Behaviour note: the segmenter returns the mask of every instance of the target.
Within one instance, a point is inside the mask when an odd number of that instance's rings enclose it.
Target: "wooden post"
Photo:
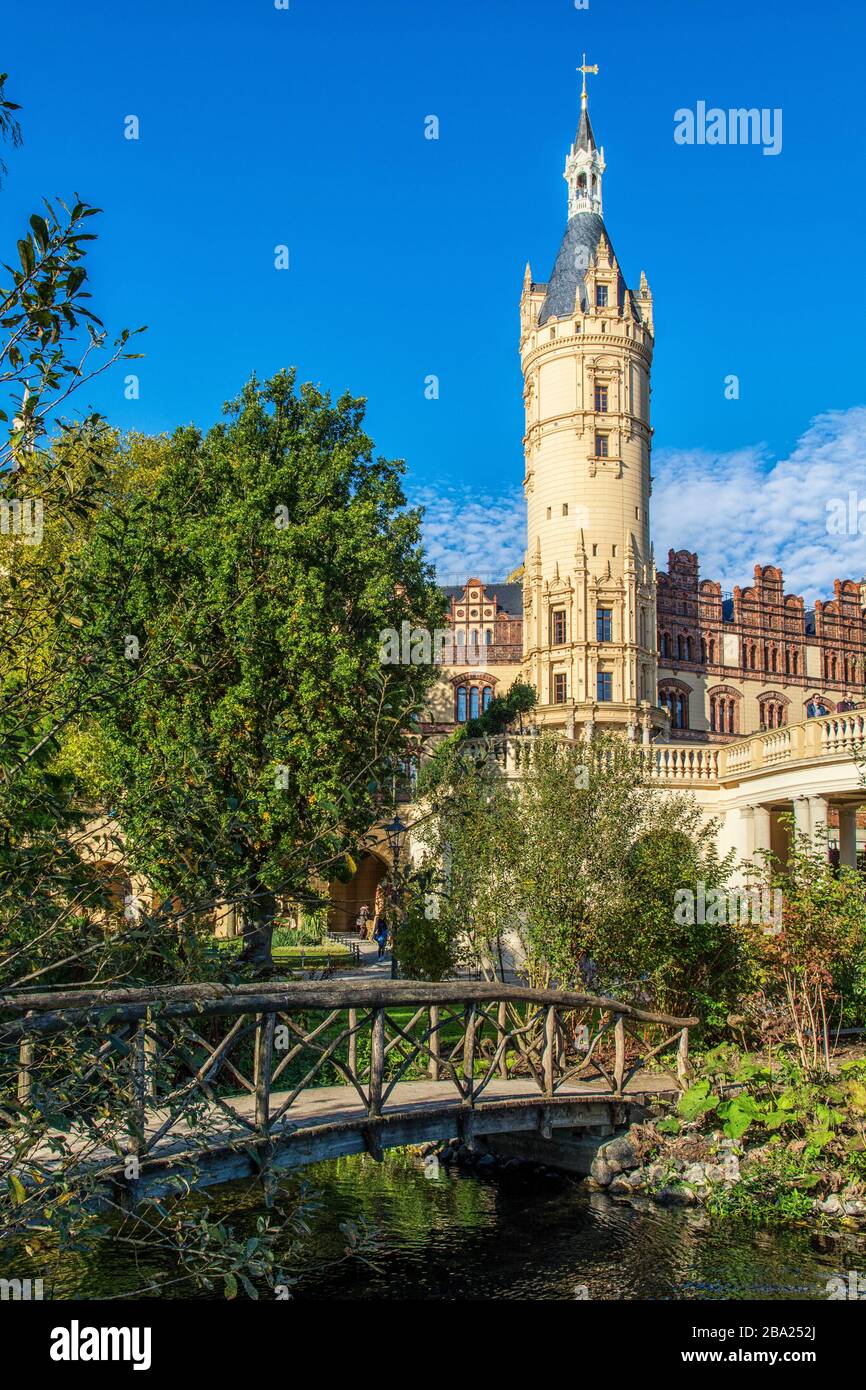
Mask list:
[[[556,1041],[557,1025],[556,1006],[551,1005],[547,1008],[545,1018],[545,1035],[543,1065],[544,1087],[545,1095],[552,1098],[554,1094],[554,1084],[556,1053]]]
[[[357,1027],[357,1009],[353,1008],[349,1008],[348,1013],[348,1026],[350,1031],[350,1035],[348,1041],[348,1068],[353,1077],[357,1078],[357,1033],[354,1031]]]
[[[144,1042],[144,1082],[145,1096],[153,1098],[156,1093],[155,1061],[157,1052],[157,1038],[148,1031],[152,1026],[152,1011],[148,1010],[146,1016]]]
[[[29,1102],[32,1088],[32,1070],[35,1058],[35,1046],[33,1035],[24,1035],[19,1045],[19,1066],[17,1084],[17,1097],[19,1104],[25,1105]]]
[[[275,1023],[276,1013],[270,1012],[258,1015],[256,1025],[254,1052],[255,1120],[258,1129],[264,1134],[268,1133],[270,1114],[270,1093]]]
[[[688,1053],[688,1047],[689,1031],[688,1027],[684,1027],[681,1031],[677,1053],[677,1076],[681,1084],[685,1084],[688,1079],[689,1074]]]
[[[439,1006],[434,1004],[429,1007],[430,1034],[429,1045],[430,1049],[429,1076],[430,1080],[436,1082],[440,1081],[440,1057],[439,1018]]]
[[[506,1036],[507,1003],[503,1001],[498,1004],[497,1019],[497,1046],[501,1046]],[[503,1046],[499,1064],[499,1074],[502,1079],[508,1079],[507,1043]]]
[[[625,1027],[623,1014],[615,1014],[615,1060],[614,1075],[616,1091],[615,1095],[622,1096],[623,1080],[625,1068]]]
[[[474,1073],[476,1034],[476,1009],[474,1003],[466,1006],[465,1012],[463,1058],[464,1081],[466,1089],[465,1103],[472,1105],[474,1098]]]
[[[385,1009],[378,1008],[373,1011],[372,1022],[371,1051],[369,1092],[369,1116],[378,1117],[381,1113],[385,1057]]]
[[[562,1021],[557,1013],[556,1026],[556,1044],[557,1064],[561,1073],[565,1072],[567,1068],[567,1048],[565,1030]]]
[[[136,1029],[132,1049],[132,1073],[131,1096],[132,1102],[131,1137],[130,1151],[134,1154],[139,1154],[144,1145],[145,1133],[146,1081],[146,1051],[145,1047],[146,1035],[145,1022],[141,1021]]]

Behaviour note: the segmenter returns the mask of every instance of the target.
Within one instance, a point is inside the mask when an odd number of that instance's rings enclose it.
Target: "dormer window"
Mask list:
[[[608,305],[608,286],[604,284],[600,284],[596,286],[596,308],[606,308]]]

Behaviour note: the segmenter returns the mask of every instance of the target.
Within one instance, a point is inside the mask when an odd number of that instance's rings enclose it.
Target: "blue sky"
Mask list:
[[[3,21],[10,94],[23,104],[25,148],[8,154],[9,175],[0,198],[4,254],[42,194],[79,194],[105,208],[92,264],[94,302],[110,327],[148,323],[139,401],[125,401],[120,373],[91,387],[89,400],[122,426],[157,432],[191,419],[206,427],[249,374],[296,363],[302,377],[369,398],[368,426],[382,453],[407,459],[409,491],[429,506],[428,536],[444,577],[471,568],[498,574],[521,558],[521,387],[517,349],[517,303],[527,258],[537,279],[547,279],[565,223],[563,163],[579,114],[577,65],[584,49],[602,73],[590,79],[592,120],[607,159],[604,218],[629,283],[645,268],[655,295],[657,336],[654,382],[656,549],[661,564],[669,543],[698,547],[724,582],[747,582],[752,561],[785,559],[792,584],[825,587],[836,559],[824,538],[764,526],[764,483],[775,478],[780,497],[818,429],[824,479],[833,485],[836,442],[859,478],[864,459],[862,325],[866,282],[861,266],[866,192],[861,115],[866,18],[860,7],[829,0],[818,9],[804,1],[594,0],[582,11],[570,0],[409,3],[405,0],[293,0],[281,11],[269,0],[155,0],[139,6],[42,0],[36,45],[32,17],[19,5]],[[783,151],[769,158],[756,147],[678,146],[673,139],[675,110],[706,104],[783,109]],[[718,509],[699,512],[721,483],[741,489],[734,551],[719,530]],[[124,140],[124,117],[139,116],[140,140]],[[277,244],[289,246],[290,270],[273,269]],[[725,400],[724,378],[739,376],[740,400]],[[440,399],[424,399],[427,374],[439,377]],[[424,118],[440,120],[440,140],[424,139]],[[676,504],[682,487],[691,488],[697,511]]]

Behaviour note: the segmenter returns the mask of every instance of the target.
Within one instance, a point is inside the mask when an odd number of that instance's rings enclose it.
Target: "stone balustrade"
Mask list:
[[[746,736],[734,743],[723,745],[684,743],[639,745],[652,779],[660,783],[681,786],[719,786],[774,766],[833,758],[866,758],[866,709],[812,717],[799,723]],[[467,741],[463,748],[466,754],[494,760],[506,776],[519,776],[529,766],[539,746],[539,735],[502,735],[491,738]]]

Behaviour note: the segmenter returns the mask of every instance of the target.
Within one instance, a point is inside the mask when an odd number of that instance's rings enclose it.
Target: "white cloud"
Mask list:
[[[413,493],[411,501],[424,507],[423,533],[428,557],[435,565],[439,581],[444,584],[461,583],[472,575],[488,582],[502,579],[523,561],[525,545],[525,502],[521,488],[511,488],[499,496],[481,496],[467,488],[449,488],[443,491],[427,489]]]
[[[832,597],[834,579],[863,578],[866,568],[866,407],[824,413],[813,420],[788,458],[774,461],[765,444],[725,453],[659,448],[653,459],[652,529],[657,565],[666,569],[668,548],[697,551],[702,577],[719,580],[725,592],[752,583],[755,564],[774,564],[783,570],[786,592],[802,593],[808,602]],[[498,496],[481,496],[468,488],[418,491],[411,500],[425,507],[424,533],[427,550],[441,583],[458,583],[474,574],[483,579],[501,579],[523,561],[526,538],[525,503],[521,488],[511,487]],[[828,531],[828,505],[840,498],[847,508],[849,492],[862,504],[861,532],[838,535]]]
[[[653,466],[652,528],[658,568],[666,568],[668,548],[687,549],[698,552],[702,577],[720,580],[724,591],[751,583],[755,564],[774,564],[783,570],[786,592],[802,593],[808,601],[832,597],[834,579],[861,579],[866,571],[866,434],[866,406],[827,413],[814,418],[788,458],[773,461],[765,445],[718,455],[707,451],[658,449]],[[849,491],[864,505],[860,531],[853,534],[831,534],[828,528],[828,505],[840,498],[847,508]]]

